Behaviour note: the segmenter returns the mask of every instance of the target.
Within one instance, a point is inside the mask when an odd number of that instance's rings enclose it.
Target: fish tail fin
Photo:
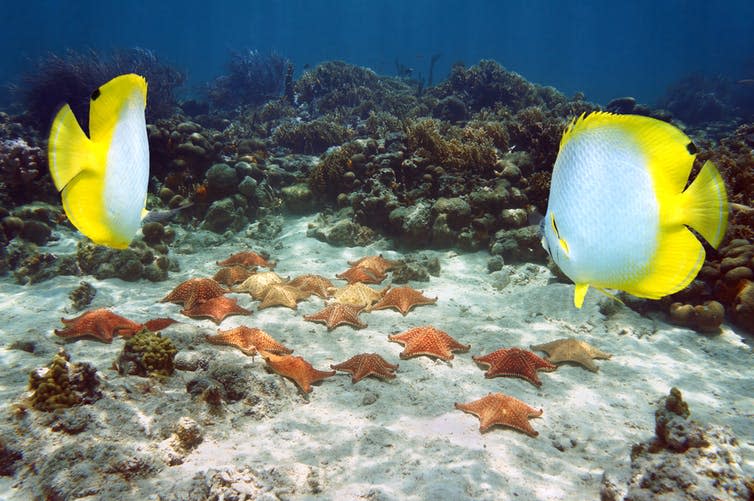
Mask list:
[[[63,207],[70,222],[82,233],[98,244],[110,244],[110,232],[106,220],[103,193],[104,174],[103,169],[105,154],[100,146],[88,138],[79,125],[70,107],[66,105],[59,110],[54,119],[50,134],[48,150],[49,168],[56,188],[60,191]]]
[[[683,223],[688,225],[704,237],[716,249],[724,237],[727,227],[728,213],[728,201],[724,182],[714,163],[707,160],[697,176],[680,197],[679,208],[683,217]]]
[[[71,180],[84,170],[94,165],[94,156],[92,152],[92,143],[81,128],[70,107],[67,103],[58,112],[53,120],[49,138],[48,153],[50,172],[54,183],[58,191],[62,191]]]

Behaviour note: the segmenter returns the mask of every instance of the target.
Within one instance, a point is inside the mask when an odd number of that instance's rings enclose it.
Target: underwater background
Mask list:
[[[216,1],[5,1],[0,10],[0,366],[0,498],[193,501],[230,499],[513,500],[736,500],[754,497],[754,377],[754,3],[750,1]],[[684,159],[696,157],[691,179],[713,171],[729,202],[727,229],[718,246],[704,243],[705,261],[688,287],[656,300],[591,289],[577,309],[573,284],[543,247],[542,216],[549,208],[552,174],[566,127],[581,115],[607,121],[627,119],[682,133]],[[75,212],[66,210],[49,168],[73,150],[52,131],[79,129],[54,119],[67,102],[83,131],[89,131],[89,103],[100,103],[105,82],[126,81],[143,93],[143,79],[118,75],[134,72],[147,79],[146,129],[138,106],[128,109],[138,128],[96,151],[116,151],[107,168],[148,175],[145,219],[132,218],[126,249],[99,245],[71,222],[97,204],[138,198],[124,188],[115,197],[93,196]]]

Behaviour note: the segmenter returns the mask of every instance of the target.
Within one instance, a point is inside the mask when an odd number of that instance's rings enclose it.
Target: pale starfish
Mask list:
[[[308,294],[314,294],[325,299],[330,297],[330,292],[328,291],[334,287],[331,281],[324,277],[319,275],[310,274],[306,274],[294,278],[288,284],[298,288],[302,291]]]
[[[348,264],[355,267],[357,266],[371,269],[379,274],[383,274],[399,266],[402,262],[398,261],[392,261],[386,259],[381,255],[375,255],[363,257],[355,261],[349,261]]]
[[[353,304],[368,308],[384,296],[389,287],[379,291],[371,288],[363,283],[354,283],[338,289],[334,291],[333,295],[336,300],[342,303]]]
[[[531,350],[542,351],[548,354],[548,360],[556,364],[564,362],[572,362],[580,364],[590,371],[594,372],[598,371],[598,367],[591,359],[608,359],[613,355],[601,351],[595,347],[583,341],[573,338],[563,338],[548,343],[531,346]]]
[[[231,289],[235,292],[248,292],[255,300],[261,300],[268,287],[272,285],[285,283],[285,280],[273,271],[256,273],[247,278],[243,283]]]
[[[267,288],[258,309],[262,309],[274,306],[284,306],[296,310],[298,301],[305,299],[307,295],[297,288],[287,284],[273,284]]]

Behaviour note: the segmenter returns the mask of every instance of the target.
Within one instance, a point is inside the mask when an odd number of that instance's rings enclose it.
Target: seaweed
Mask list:
[[[18,95],[23,105],[28,122],[40,131],[46,130],[57,109],[64,103],[68,103],[84,129],[88,128],[88,107],[91,93],[104,83],[119,75],[126,73],[136,73],[146,78],[149,86],[146,111],[147,121],[151,122],[173,114],[176,104],[175,89],[183,83],[185,76],[182,72],[160,61],[153,52],[140,48],[116,50],[107,56],[92,50],[81,52],[69,50],[62,55],[51,53],[37,60],[35,67],[23,76],[20,84],[13,87],[13,93]]]

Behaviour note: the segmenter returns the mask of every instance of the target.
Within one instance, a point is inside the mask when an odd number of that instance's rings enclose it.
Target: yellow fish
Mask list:
[[[149,153],[145,117],[147,83],[143,77],[132,73],[113,78],[93,92],[90,101],[89,127],[90,138],[84,133],[68,104],[64,105],[54,117],[49,139],[48,154],[50,171],[56,188],[61,192],[63,207],[72,224],[95,243],[115,248],[127,248],[146,214],[145,206],[149,174]]]
[[[693,144],[683,132],[668,123],[644,116],[620,115],[598,112],[576,118],[565,130],[553,171],[547,212],[542,222],[543,244],[557,265],[575,284],[574,305],[581,308],[589,285],[599,289],[618,289],[639,297],[657,299],[683,289],[695,278],[705,259],[705,251],[700,241],[688,228],[693,229],[715,248],[720,244],[727,228],[728,204],[725,185],[715,165],[708,160],[691,184],[687,185],[695,157]]]

